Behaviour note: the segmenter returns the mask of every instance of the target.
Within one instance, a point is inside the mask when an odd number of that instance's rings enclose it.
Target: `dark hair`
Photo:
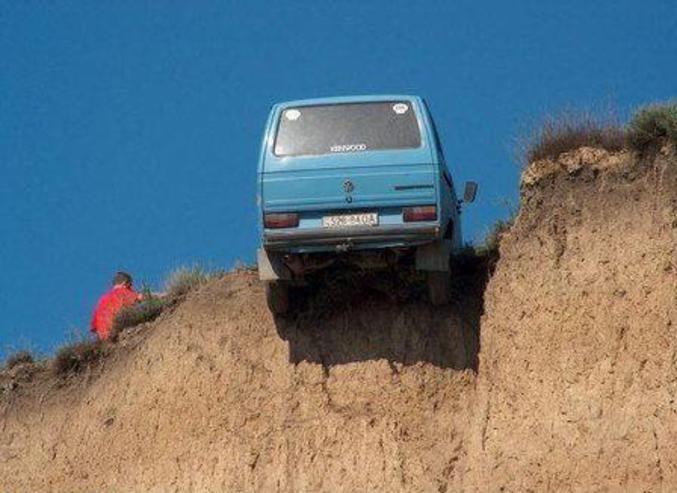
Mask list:
[[[115,275],[113,279],[113,285],[123,284],[127,284],[131,285],[133,282],[132,276],[126,272],[120,271],[115,274]]]

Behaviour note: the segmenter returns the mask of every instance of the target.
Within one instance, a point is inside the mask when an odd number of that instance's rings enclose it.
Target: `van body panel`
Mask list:
[[[270,173],[266,173],[262,176],[263,210],[273,212],[322,210],[342,210],[366,207],[400,206],[426,204],[435,204],[437,200],[437,184],[434,167],[429,163],[418,163],[409,165],[345,166],[333,168],[307,169]],[[348,182],[351,192],[346,192]]]
[[[262,246],[267,250],[292,253],[341,251],[345,248],[365,250],[410,247],[442,240],[457,248],[461,244],[456,194],[446,166],[438,137],[425,102],[417,96],[379,95],[294,101],[275,105],[271,110],[261,148],[258,171],[258,198]],[[282,116],[290,109],[304,113],[304,107],[367,103],[382,103],[402,104],[415,115],[420,138],[420,146],[392,149],[365,149],[358,152],[329,152],[307,155],[275,155],[276,136]],[[323,228],[323,218],[330,215],[361,212],[378,213],[378,224],[371,226],[336,228]],[[300,219],[294,228],[268,229],[263,226],[263,216],[267,213],[296,213]],[[437,218],[432,221],[405,223],[402,209],[413,206],[437,206]],[[337,144],[349,144],[338,140]]]

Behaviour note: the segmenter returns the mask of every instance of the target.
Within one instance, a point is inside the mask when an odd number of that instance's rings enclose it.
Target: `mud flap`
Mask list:
[[[284,263],[280,254],[277,254],[273,252],[268,252],[263,248],[259,248],[257,251],[257,259],[259,279],[265,281],[291,280],[292,276],[290,271]]]
[[[418,247],[416,251],[416,269],[420,271],[445,272],[449,272],[450,269],[451,241],[439,241]]]

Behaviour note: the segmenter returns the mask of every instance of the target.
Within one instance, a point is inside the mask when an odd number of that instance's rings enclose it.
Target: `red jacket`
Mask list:
[[[140,295],[131,288],[120,285],[116,285],[99,299],[93,314],[91,322],[91,332],[96,333],[100,340],[105,340],[109,338],[114,318],[117,313],[125,306],[132,305],[140,299]]]

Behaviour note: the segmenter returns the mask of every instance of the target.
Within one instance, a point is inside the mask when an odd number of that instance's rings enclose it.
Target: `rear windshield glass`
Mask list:
[[[285,109],[280,117],[274,151],[276,156],[293,156],[356,152],[372,150],[415,148],[421,146],[421,138],[414,109],[409,101],[391,101],[387,102],[359,103],[307,106]]]

